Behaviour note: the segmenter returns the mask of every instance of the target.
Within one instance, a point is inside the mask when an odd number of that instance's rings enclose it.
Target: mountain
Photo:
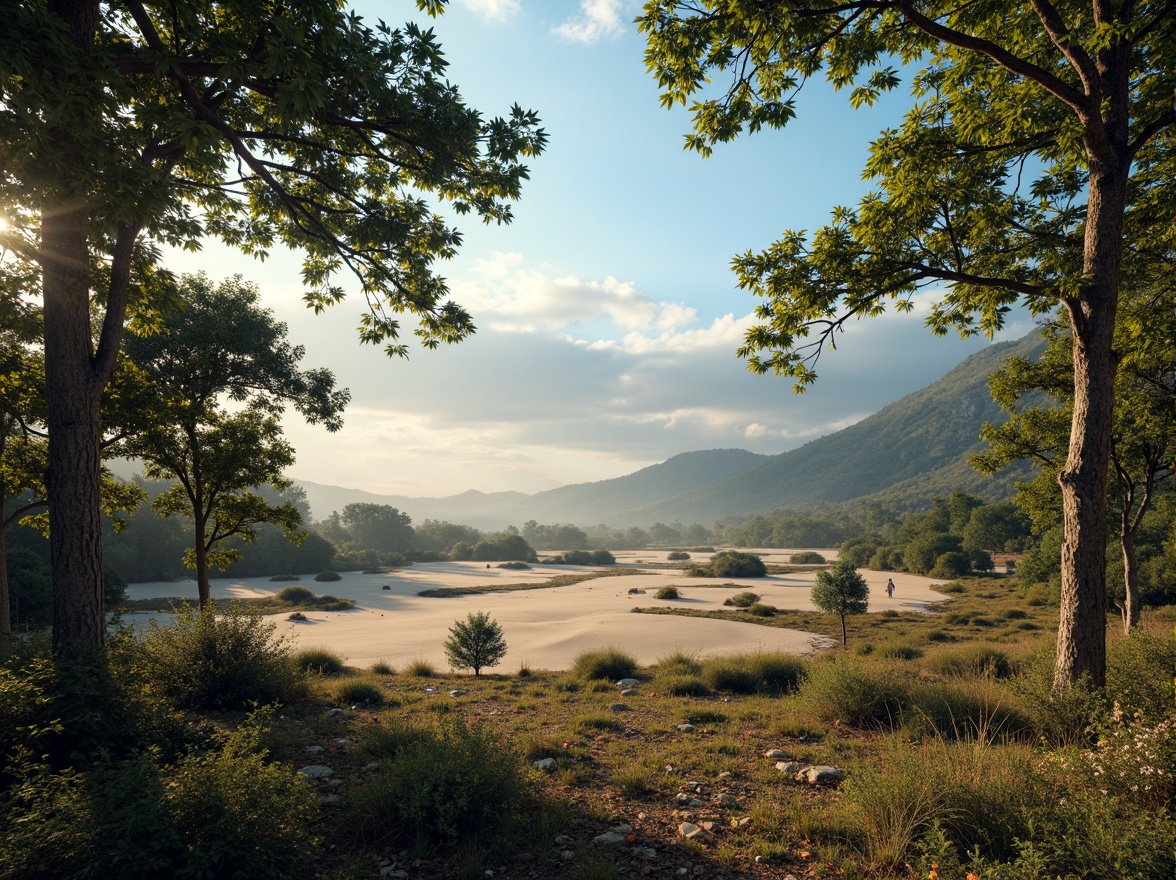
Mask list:
[[[1009,356],[1036,357],[1045,347],[1036,331],[1018,341],[996,344],[968,358],[936,382],[897,401],[854,425],[777,456],[758,455],[738,448],[687,452],[622,477],[591,483],[574,484],[530,495],[516,492],[483,493],[472,491],[443,498],[388,496],[301,481],[317,519],[356,500],[390,505],[408,513],[416,523],[432,517],[491,530],[532,520],[544,523],[606,524],[617,527],[665,522],[699,523],[782,508],[801,509],[854,500],[876,500],[905,507],[922,505],[957,488],[987,499],[1007,498],[1024,469],[986,478],[968,467],[968,458],[985,446],[978,438],[984,422],[1000,423],[1006,418],[988,394],[987,379]]]

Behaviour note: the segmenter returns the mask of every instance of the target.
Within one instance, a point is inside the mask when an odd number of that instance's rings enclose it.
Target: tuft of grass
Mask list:
[[[385,661],[378,661],[371,666],[371,673],[379,675],[392,676],[396,674],[393,666]]]
[[[875,647],[875,655],[883,659],[914,660],[923,656],[923,650],[907,642],[898,640],[891,640],[878,643]]]
[[[759,682],[753,671],[743,662],[743,658],[734,656],[711,658],[704,663],[701,675],[706,684],[713,690],[742,694],[751,694],[757,691]]]
[[[301,650],[294,654],[292,659],[295,667],[305,672],[331,677],[344,675],[347,671],[344,659],[339,655],[327,649],[315,647]]]
[[[800,704],[822,722],[858,728],[895,728],[900,725],[904,707],[909,701],[909,690],[892,667],[861,660],[855,657],[842,655],[828,661],[809,664],[807,677],[799,687]]]
[[[631,764],[613,773],[613,782],[617,785],[624,796],[630,799],[638,799],[653,793],[657,790],[654,780],[654,775],[648,770],[638,765]]]
[[[667,695],[679,697],[687,696],[700,697],[708,696],[711,692],[704,680],[699,675],[670,675],[666,676],[660,676],[656,679],[656,683]]]
[[[384,703],[384,693],[378,682],[370,677],[343,680],[334,689],[337,700],[341,703],[349,705],[356,704],[362,704],[370,706],[378,706]]]
[[[570,722],[573,731],[583,736],[590,736],[604,731],[618,732],[624,730],[624,725],[613,716],[598,714],[581,714],[573,717]]]
[[[1011,672],[1011,665],[1007,655],[1002,651],[991,645],[983,642],[970,642],[938,650],[926,657],[925,664],[926,668],[939,675],[954,678],[1007,678]]]
[[[638,666],[636,658],[613,645],[593,651],[583,652],[574,659],[572,673],[580,679],[591,680],[607,680],[612,681],[635,676]]]
[[[659,659],[657,663],[657,672],[659,676],[696,676],[700,673],[702,665],[699,660],[697,652],[687,652],[679,649]]]
[[[745,694],[760,693],[770,695],[780,695],[794,691],[805,675],[806,665],[803,660],[795,656],[778,652],[758,652],[756,653],[731,655],[709,659],[703,666],[702,677],[708,686],[714,690]]]
[[[299,586],[291,586],[284,588],[276,593],[275,597],[278,601],[292,605],[301,605],[313,601],[315,597],[314,592],[305,587]]]
[[[731,597],[729,601],[732,606],[743,608],[749,608],[760,600],[760,595],[749,591],[743,591]]]
[[[418,657],[409,662],[405,667],[402,674],[406,676],[420,678],[429,678],[436,677],[437,673],[436,667],[429,661],[423,658]]]

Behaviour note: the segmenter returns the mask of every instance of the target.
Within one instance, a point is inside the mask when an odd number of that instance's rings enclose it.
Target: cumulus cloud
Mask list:
[[[602,38],[618,36],[623,30],[621,18],[621,0],[581,0],[581,14],[572,18],[553,29],[557,35],[569,41],[589,45],[596,43]]]
[[[462,5],[472,11],[478,18],[488,22],[500,22],[505,21],[519,12],[519,0],[461,0]]]

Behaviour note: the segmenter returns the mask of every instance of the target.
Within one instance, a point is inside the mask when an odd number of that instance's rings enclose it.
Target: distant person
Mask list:
[[[886,590],[889,598],[893,598],[895,586],[892,579],[888,579]]]

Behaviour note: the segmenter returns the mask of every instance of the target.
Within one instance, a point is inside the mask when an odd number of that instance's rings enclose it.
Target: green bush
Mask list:
[[[906,642],[897,640],[882,641],[876,645],[876,656],[887,659],[911,660],[923,657],[923,651],[916,646]]]
[[[667,585],[658,589],[655,594],[655,598],[662,600],[676,600],[681,598],[679,590],[674,585]]]
[[[1006,654],[994,646],[983,642],[969,642],[960,645],[938,650],[926,658],[925,665],[931,671],[944,676],[958,678],[1007,678],[1011,672],[1011,666]]]
[[[325,571],[316,575],[314,579],[317,582],[336,582],[342,580],[342,576],[336,572],[332,571]]]
[[[710,690],[704,680],[696,674],[670,674],[656,678],[656,685],[667,695],[680,697],[685,696],[703,697],[710,695]]]
[[[396,674],[393,666],[385,661],[378,661],[372,665],[371,670],[372,673],[378,675],[391,676]]]
[[[913,689],[911,703],[914,709],[909,718],[908,726],[913,732],[933,734],[944,740],[957,739],[982,742],[1004,742],[1015,739],[1032,740],[1035,730],[1032,721],[1019,707],[1018,702],[1011,693],[992,682],[979,679],[962,679],[949,682],[926,682]]]
[[[851,656],[841,656],[831,660],[809,664],[807,677],[800,685],[798,696],[802,704],[813,716],[826,723],[836,723],[855,728],[893,728],[900,725],[904,707],[910,698],[906,686],[891,666],[874,664]]]
[[[291,694],[296,682],[297,673],[289,661],[290,648],[287,638],[275,636],[276,624],[231,603],[225,611],[202,613],[187,605],[176,608],[173,622],[167,625],[151,619],[137,658],[144,676],[176,705],[183,708],[239,708],[282,700]]]
[[[697,675],[701,670],[701,665],[699,661],[697,652],[687,652],[679,649],[659,659],[657,665],[658,676],[669,675]]]
[[[269,578],[270,582],[287,582],[300,580],[300,577],[296,575],[286,574],[276,575]]]
[[[335,689],[335,693],[338,701],[344,704],[365,704],[371,706],[381,705],[384,701],[384,692],[377,682],[370,679],[359,678],[341,681]]]
[[[404,669],[403,674],[410,677],[427,678],[435,677],[437,673],[435,666],[430,662],[422,658],[414,658]]]
[[[528,563],[519,561],[511,561],[500,563],[495,567],[506,570],[528,570],[532,568]]]
[[[708,659],[703,665],[701,675],[706,684],[713,690],[742,694],[753,694],[759,689],[759,681],[753,670],[748,667],[743,656],[728,656]]]
[[[793,564],[822,564],[826,563],[826,558],[820,553],[813,551],[804,551],[790,555],[789,562]]]
[[[714,690],[745,694],[758,693],[778,695],[794,691],[805,675],[806,665],[802,659],[788,654],[773,652],[759,652],[712,658],[704,663],[701,674],[707,685]]]
[[[612,553],[604,549],[594,550],[574,550],[566,551],[562,556],[563,564],[582,565],[610,565],[615,563],[615,558]]]
[[[610,646],[605,648],[581,653],[574,659],[572,671],[578,678],[588,680],[602,679],[612,681],[635,676],[638,668],[636,659],[629,654],[614,646]]]
[[[965,576],[971,572],[972,561],[968,553],[961,551],[951,551],[939,555],[929,573],[931,578],[954,579]]]
[[[779,609],[775,606],[756,602],[749,606],[745,609],[746,613],[760,617],[771,617],[778,613]]]
[[[1128,636],[1110,640],[1107,651],[1107,693],[1110,700],[1119,704],[1122,711],[1128,715],[1141,711],[1145,718],[1158,720],[1170,716],[1174,701],[1173,688],[1173,675],[1176,668],[1176,630],[1167,638],[1161,638],[1136,629]]]
[[[292,605],[300,605],[312,602],[315,598],[315,594],[309,589],[302,586],[290,586],[282,589],[275,594],[275,599],[279,601]]]
[[[435,844],[454,846],[478,837],[491,841],[508,817],[517,815],[532,797],[520,755],[486,725],[466,723],[460,716],[440,720],[435,727],[403,727],[394,744],[386,739],[382,746],[389,748],[379,772],[345,799],[345,822],[365,844],[412,842],[423,849]]]
[[[728,577],[749,578],[762,577],[766,576],[766,567],[760,557],[754,554],[738,551],[723,551],[713,556],[707,565],[693,567],[688,571],[692,576],[709,577]]]
[[[330,677],[344,675],[347,671],[344,658],[337,654],[324,648],[312,648],[301,649],[292,656],[292,661],[295,667],[301,671]]]
[[[667,556],[667,561],[685,561],[690,559],[691,557],[689,553],[682,551],[672,551]]]
[[[749,591],[745,591],[736,594],[729,599],[732,606],[743,608],[748,608],[759,601],[761,595]]]

